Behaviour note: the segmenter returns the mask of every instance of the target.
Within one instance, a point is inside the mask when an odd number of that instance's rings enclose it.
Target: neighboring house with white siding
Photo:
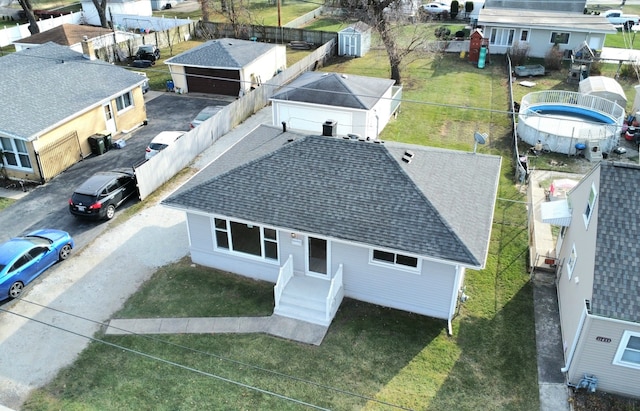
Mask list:
[[[341,135],[355,134],[363,138],[376,139],[398,109],[401,101],[402,86],[394,86],[395,80],[328,72],[310,71],[302,74],[290,83],[276,92],[271,99],[273,125],[278,126],[285,122],[288,128],[312,133],[321,130],[323,123],[329,121],[337,123],[336,134]]]
[[[562,229],[557,245],[558,269],[557,287],[562,335],[565,352],[565,363],[564,370],[568,384],[577,385],[586,374],[597,377],[597,390],[628,396],[640,397],[640,237],[638,233],[640,218],[637,209],[640,202],[640,166],[634,164],[610,162],[600,162],[568,195],[567,200],[562,200],[571,218]]]
[[[462,291],[466,269],[484,269],[487,258],[501,163],[500,157],[389,142],[369,141],[325,135],[304,135],[263,124],[222,154],[182,189],[163,201],[163,205],[185,211],[192,259],[195,263],[274,283],[274,313],[324,325],[330,324],[344,296],[349,298],[447,320],[449,331]]]
[[[533,2],[524,2],[516,0],[494,1],[488,0],[479,13],[477,25],[482,27],[485,38],[489,39],[489,49],[492,54],[506,54],[513,48],[527,48],[529,57],[544,58],[556,43],[562,52],[575,49],[585,42],[593,50],[601,50],[604,45],[606,34],[615,34],[616,30],[603,15],[590,15],[582,13],[586,2],[572,1],[562,2],[545,0]]]

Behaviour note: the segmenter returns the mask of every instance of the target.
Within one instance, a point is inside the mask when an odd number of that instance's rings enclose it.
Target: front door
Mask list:
[[[307,254],[308,254],[307,263],[307,271],[311,274],[326,276],[328,272],[328,264],[327,241],[324,239],[308,237]]]
[[[112,109],[110,102],[103,104],[104,113],[105,117],[106,129],[109,132],[113,134],[117,131],[115,121],[113,114]]]

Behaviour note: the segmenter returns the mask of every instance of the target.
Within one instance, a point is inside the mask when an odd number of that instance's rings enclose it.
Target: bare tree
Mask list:
[[[414,23],[407,20],[406,11],[407,4],[411,5],[411,3],[400,0],[349,0],[350,17],[356,17],[374,28],[379,34],[388,56],[390,67],[390,78],[396,81],[397,84],[402,84],[401,69],[403,61],[405,57],[424,44],[423,37],[415,29],[413,36],[404,41],[399,40],[400,33],[405,25]]]
[[[107,6],[107,0],[92,0],[93,3],[98,13],[100,21],[101,26],[104,28],[111,28],[109,22],[107,18],[106,10]]]
[[[226,21],[230,24],[236,38],[242,38],[246,33],[246,27],[252,23],[252,17],[248,3],[244,0],[220,0],[218,10],[214,8],[214,12],[224,17]]]
[[[18,0],[18,1],[24,12],[26,17],[29,22],[29,30],[31,34],[36,34],[40,32],[34,12],[33,7],[30,0]]]
[[[199,0],[201,8],[202,14],[202,21],[206,22],[210,21],[210,10],[208,0]],[[221,1],[224,2],[224,0]]]

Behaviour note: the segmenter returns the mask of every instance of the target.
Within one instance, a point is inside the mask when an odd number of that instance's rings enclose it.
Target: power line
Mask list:
[[[126,332],[131,335],[178,348],[199,354],[216,358],[228,362],[291,380],[342,394],[402,410],[411,411],[411,409],[363,395],[302,378],[290,375],[277,371],[268,369],[213,353],[196,349],[190,347],[175,343],[156,337],[144,334],[139,334],[129,330],[118,327],[108,326],[117,330]],[[99,325],[105,325],[103,322],[92,319],[24,299],[19,297],[19,300],[33,305]],[[82,335],[39,320],[33,320],[44,325],[48,325],[54,328],[77,335],[97,342],[105,342],[99,339]],[[0,308],[0,310],[8,313],[17,315],[27,319],[32,319],[32,318]],[[121,348],[120,344],[104,343],[116,347]],[[142,353],[146,356],[153,357],[152,355]],[[137,352],[135,350],[127,350]]]
[[[227,378],[178,363],[136,350],[90,336],[87,336],[77,332],[33,318],[1,308],[0,311],[15,315],[22,318],[39,323],[58,330],[62,331],[96,342],[156,361],[189,371],[213,378],[248,389],[289,401],[312,408],[325,411],[331,411],[325,408],[280,394],[243,383]]]

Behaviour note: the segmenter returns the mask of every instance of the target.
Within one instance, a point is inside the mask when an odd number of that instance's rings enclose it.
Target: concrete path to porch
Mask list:
[[[210,334],[233,333],[263,333],[274,336],[295,341],[319,346],[327,333],[328,327],[276,315],[264,317],[217,317],[195,318],[160,318],[138,319],[111,319],[105,331],[107,335],[180,334]]]

